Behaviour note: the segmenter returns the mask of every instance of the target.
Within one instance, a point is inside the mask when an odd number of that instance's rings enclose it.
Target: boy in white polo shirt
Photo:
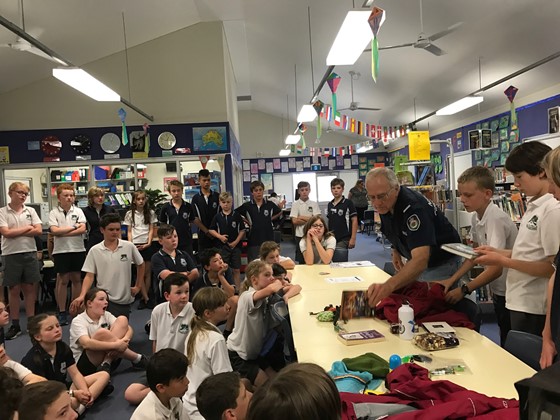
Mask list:
[[[71,303],[71,312],[76,313],[83,304],[85,295],[92,286],[95,276],[97,280],[97,286],[108,293],[109,303],[107,310],[116,317],[121,316],[129,317],[131,304],[134,300],[134,296],[141,291],[145,267],[143,259],[135,245],[130,242],[121,240],[121,222],[118,214],[111,213],[103,216],[100,221],[100,230],[104,237],[104,241],[92,247],[88,253],[82,269],[86,274],[80,295]],[[134,287],[130,287],[132,275],[132,269],[131,264],[135,264],[137,268],[136,282]]]
[[[304,259],[298,244],[304,235],[303,232],[303,228],[310,217],[321,214],[321,212],[317,202],[309,199],[310,189],[310,184],[306,181],[300,181],[297,186],[299,197],[299,199],[293,202],[291,208],[290,217],[295,228],[295,236],[296,250],[295,259],[299,264],[304,264]]]
[[[74,299],[80,295],[81,287],[81,270],[85,257],[84,234],[86,230],[86,219],[82,210],[74,205],[75,198],[74,187],[70,184],[62,184],[57,187],[58,206],[49,213],[49,221],[50,231],[54,238],[53,260],[57,274],[56,287],[56,296],[59,312],[59,325],[68,325],[68,318],[66,310],[67,290],[68,283],[71,282],[72,288],[72,298]]]
[[[12,340],[21,334],[21,329],[19,324],[20,292],[23,292],[27,319],[35,315],[36,287],[40,280],[40,268],[36,256],[37,248],[34,236],[41,235],[42,231],[41,221],[33,208],[25,206],[25,202],[29,194],[29,187],[21,182],[13,182],[8,189],[8,194],[10,198],[10,203],[0,209],[0,227],[2,255],[4,259],[4,283],[1,288],[5,286],[9,287],[10,309],[10,315],[12,319],[12,324],[7,333],[5,339]],[[3,332],[3,325],[0,329],[0,336]]]
[[[549,191],[549,183],[544,170],[540,163],[551,147],[535,141],[522,144],[514,149],[506,159],[506,169],[514,175],[514,185],[530,198],[527,204],[527,209],[521,220],[518,235],[512,250],[501,250],[490,247],[476,248],[485,254],[474,261],[482,265],[499,265],[509,269],[506,282],[506,307],[510,310],[511,329],[541,336],[545,323],[547,288],[548,281],[553,272],[553,260],[560,246],[560,237],[557,233],[557,229],[560,224],[560,205]]]

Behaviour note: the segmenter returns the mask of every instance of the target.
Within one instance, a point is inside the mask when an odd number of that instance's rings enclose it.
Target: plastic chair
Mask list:
[[[457,311],[466,314],[471,322],[475,325],[475,331],[480,332],[480,329],[482,317],[481,310],[478,304],[471,300],[472,299],[464,298],[457,303],[451,308]]]
[[[504,348],[510,353],[523,362],[537,371],[541,370],[540,365],[540,358],[542,347],[542,337],[521,331],[514,330],[510,330],[507,336]]]
[[[348,249],[344,248],[335,248],[334,253],[332,258],[332,262],[347,262],[348,260]]]
[[[367,232],[368,236],[369,236],[371,232],[374,232],[375,228],[375,224],[374,217],[375,213],[374,210],[365,210],[364,214],[363,219],[361,222],[362,228],[362,234]]]

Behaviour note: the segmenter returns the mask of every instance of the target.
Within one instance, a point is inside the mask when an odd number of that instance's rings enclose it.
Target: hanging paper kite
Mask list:
[[[121,121],[122,127],[122,144],[127,146],[128,142],[128,137],[125,123],[126,115],[127,115],[126,111],[122,108],[118,109],[118,114]]]
[[[317,123],[317,134],[315,138],[320,139],[322,133],[321,116],[322,111],[324,107],[324,103],[322,101],[318,100],[313,103],[313,107],[315,110],[318,116]]]
[[[515,130],[518,128],[517,125],[517,117],[514,103],[514,99],[518,90],[518,88],[517,88],[512,85],[510,85],[504,92],[510,102],[510,110],[511,118],[510,116],[511,124],[511,130]]]
[[[386,18],[386,11],[377,7],[373,7],[372,11],[368,19],[369,24],[371,28],[373,34],[371,50],[372,50],[372,77],[375,83],[377,81],[377,77],[379,73],[379,54],[378,39],[377,39],[379,31]]]
[[[341,77],[337,74],[333,72],[327,77],[327,82],[329,86],[332,93],[332,99],[333,113],[336,117],[337,109],[337,99],[336,92],[341,79]]]

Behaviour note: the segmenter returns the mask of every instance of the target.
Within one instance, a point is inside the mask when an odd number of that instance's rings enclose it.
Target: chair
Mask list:
[[[475,325],[475,331],[480,332],[480,328],[481,324],[482,316],[481,310],[478,304],[471,300],[472,299],[464,298],[457,303],[451,308],[457,311],[466,314],[471,322]]]
[[[538,371],[540,370],[540,358],[542,347],[542,337],[524,332],[515,330],[510,330],[507,336],[504,348],[510,353],[523,362],[532,368]]]
[[[375,228],[375,224],[374,217],[375,213],[374,210],[365,210],[364,214],[363,219],[361,222],[362,228],[362,234],[367,232],[368,236],[369,236],[371,232],[374,232]]]
[[[348,249],[344,248],[335,248],[334,253],[332,258],[332,262],[347,262],[348,260]]]

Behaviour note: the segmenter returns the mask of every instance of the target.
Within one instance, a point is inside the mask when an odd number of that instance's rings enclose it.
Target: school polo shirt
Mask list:
[[[13,370],[20,381],[23,381],[25,377],[32,373],[29,369],[25,367],[21,364],[13,360],[8,360],[4,363],[3,367],[12,369]]]
[[[512,249],[514,245],[518,232],[517,228],[509,216],[494,203],[490,203],[487,207],[483,215],[482,219],[479,219],[477,213],[473,212],[470,232],[473,242],[479,245],[488,245],[497,249]],[[493,293],[500,296],[505,296],[506,288],[506,280],[508,269],[504,268],[501,275],[496,279],[490,283],[490,288]]]
[[[7,227],[11,229],[24,227],[29,225],[34,226],[42,223],[34,208],[23,205],[23,209],[19,214],[8,205],[4,207],[0,208],[0,227]],[[12,238],[2,237],[1,246],[2,255],[9,255],[37,251],[35,237],[22,236]]]
[[[254,360],[258,358],[263,345],[264,338],[267,332],[265,328],[264,316],[264,312],[266,305],[266,299],[262,299],[255,302],[252,297],[256,291],[253,287],[251,287],[239,297],[234,329],[227,341],[227,346],[229,350],[234,351],[244,360]]]
[[[250,222],[250,229],[248,237],[248,246],[259,246],[266,241],[273,241],[274,237],[272,219],[273,216],[281,212],[281,209],[274,203],[264,198],[260,208],[253,199],[250,201],[243,204],[236,210]]]
[[[354,204],[343,196],[339,203],[335,205],[333,200],[329,203],[327,208],[328,230],[333,232],[337,241],[346,240],[350,240],[352,233],[352,217],[357,217],[357,213]]]
[[[153,224],[157,223],[157,219],[154,211],[150,209],[150,218],[149,223],[144,220],[144,216],[143,212],[135,211],[134,214],[134,222],[132,216],[132,212],[130,209],[126,214],[124,219],[123,224],[129,226],[128,229],[132,229],[132,236],[131,236],[133,244],[144,244],[148,242],[149,234],[150,229]]]
[[[213,219],[209,228],[216,231],[222,235],[227,235],[228,239],[228,242],[232,242],[236,240],[240,232],[245,230],[245,224],[240,214],[234,210],[228,215],[226,215],[220,210]],[[216,239],[215,242],[220,247],[225,245]],[[242,245],[241,240],[235,248],[240,248]]]
[[[191,224],[195,218],[194,210],[191,204],[183,200],[179,208],[175,207],[172,202],[165,203],[162,208],[159,217],[159,221],[174,226],[178,236],[178,244],[179,248],[183,248],[189,245],[192,245],[192,235]]]
[[[548,257],[556,255],[560,247],[560,235],[556,234],[560,224],[560,205],[551,194],[546,194],[539,198],[528,202],[526,211],[521,220],[518,235],[513,248],[511,258],[528,261],[542,261]],[[546,314],[547,287],[549,278],[535,276],[512,269],[509,269],[506,284],[506,307],[511,310],[533,314],[542,315]]]
[[[441,244],[461,242],[459,234],[439,209],[430,201],[420,193],[401,186],[393,211],[394,212],[381,215],[381,230],[397,251],[406,259],[411,259],[413,249],[423,246],[430,246],[430,255],[428,267],[435,267],[455,256],[440,249]]]
[[[232,368],[230,362],[225,339],[222,333],[215,327],[213,331],[207,331],[205,334],[199,333],[196,338],[194,359],[190,365],[187,374],[189,384],[184,404],[190,420],[204,420],[198,410],[196,403],[196,392],[203,380],[210,376],[225,372],[231,372]],[[186,344],[190,337],[190,333],[183,350],[186,355],[187,352]]]
[[[97,280],[97,287],[106,290],[109,296],[109,300],[114,303],[126,305],[134,301],[134,298],[131,293],[132,264],[140,265],[144,262],[142,257],[135,245],[130,242],[119,239],[117,247],[114,251],[106,247],[104,241],[92,247],[86,257],[82,270],[83,272],[96,274]]]
[[[70,227],[78,223],[86,223],[86,219],[82,210],[74,205],[73,204],[66,214],[63,209],[59,206],[53,209],[49,214],[49,226],[56,226],[61,228],[66,227]],[[84,235],[83,235],[69,236],[54,236],[54,242],[53,255],[57,254],[79,252],[85,252],[84,239]]]
[[[195,216],[200,219],[204,226],[208,228],[211,224],[212,220],[217,213],[219,208],[219,193],[212,190],[208,196],[204,195],[201,191],[192,197],[191,202],[195,212]]]
[[[183,407],[182,398],[172,397],[169,402],[170,408],[168,408],[161,402],[153,391],[150,391],[135,410],[130,419],[131,420],[189,420],[189,419]]]
[[[190,331],[190,323],[195,314],[192,303],[188,302],[180,313],[174,319],[172,314],[169,302],[165,302],[156,306],[153,310],[151,316],[151,327],[149,337],[150,341],[156,341],[156,351],[165,348],[172,348],[182,353],[185,349],[185,341]]]
[[[73,319],[71,323],[70,330],[69,344],[76,362],[78,361],[82,354],[84,349],[79,343],[78,339],[83,336],[87,336],[91,338],[95,333],[95,332],[101,328],[110,329],[111,325],[116,321],[116,317],[107,311],[96,321],[92,320],[87,314],[88,313],[84,311]]]
[[[318,203],[312,200],[303,201],[299,199],[292,203],[292,205],[289,217],[294,218],[301,216],[307,217],[311,217],[315,215],[320,215],[321,213]],[[295,237],[303,237],[304,224],[295,226]]]
[[[185,272],[192,271],[196,266],[189,254],[176,248],[176,256],[174,258],[162,249],[161,249],[153,255],[151,260],[152,266],[152,272],[156,280],[160,279],[160,275],[162,271],[167,270],[174,272]]]
[[[335,251],[337,241],[334,236],[329,236],[331,237],[321,240],[321,244],[325,250],[331,249]],[[314,264],[321,264],[323,263],[319,254],[317,250],[314,242],[312,242],[312,245],[314,257]],[[306,238],[302,238],[298,244],[303,255],[307,248]]]
[[[22,364],[29,369],[35,374],[43,377],[49,380],[54,380],[66,384],[67,380],[67,369],[76,363],[74,359],[72,351],[68,345],[63,340],[56,342],[56,352],[54,358],[49,354],[39,345],[34,345],[22,359]]]

